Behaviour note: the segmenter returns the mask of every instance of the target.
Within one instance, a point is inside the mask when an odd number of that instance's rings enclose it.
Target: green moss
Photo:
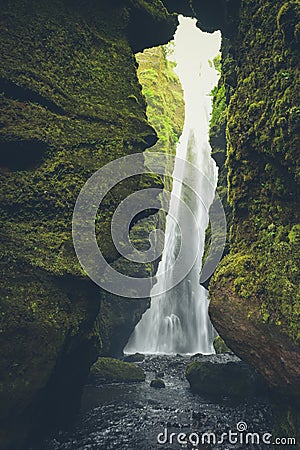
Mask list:
[[[210,122],[209,137],[212,150],[211,154],[218,166],[218,180],[217,191],[223,206],[227,223],[227,228],[229,231],[231,224],[231,209],[228,200],[227,173],[227,167],[225,166],[226,154],[226,148],[227,144],[226,140],[227,108],[228,85],[226,88],[225,77],[225,72],[222,72],[217,86],[212,90],[211,94],[213,102],[212,105],[212,114]],[[215,252],[218,252],[220,239],[223,233],[221,228],[214,231],[213,242],[212,241],[210,224],[206,232],[205,247],[204,249],[203,264],[206,262],[210,246],[215,249]],[[218,55],[213,62],[217,70],[221,72],[224,61],[224,56]],[[223,255],[227,254],[229,250],[229,242],[227,238],[224,250]],[[216,256],[213,253],[211,260]]]
[[[299,2],[281,0],[277,2],[259,0],[255,2],[241,2],[239,22],[229,42],[223,40],[222,59],[222,80],[225,86],[227,107],[226,141],[227,145],[226,157],[228,196],[231,208],[230,214],[229,253],[220,263],[210,283],[210,314],[217,329],[236,354],[257,367],[269,382],[278,389],[295,396],[299,395],[299,381],[298,377],[300,325],[299,268],[300,249],[299,240],[299,142],[299,128],[300,80],[297,30]],[[221,185],[225,194],[226,190],[221,167]],[[289,362],[281,366],[283,359]]]
[[[288,238],[291,244],[300,246],[299,245],[300,239],[300,224],[296,224],[298,225],[293,226],[289,233],[288,234]]]
[[[120,361],[116,359],[110,358],[99,358],[94,364],[91,369],[91,376],[106,382],[132,382],[145,381],[145,374],[143,370],[139,367],[133,364],[125,362]]]
[[[273,408],[274,410],[275,423],[273,431],[273,436],[278,437],[291,437],[296,439],[296,443],[298,444],[300,440],[300,412],[296,405],[293,406],[282,403],[281,404],[275,403]],[[285,448],[288,446],[283,444],[280,448]]]
[[[298,284],[300,275],[298,262],[300,255],[298,226],[292,228],[283,226],[276,228],[274,224],[270,224],[267,228],[261,229],[258,235],[258,240],[249,245],[245,239],[245,252],[233,253],[222,261],[213,280],[219,287],[226,286],[229,280],[233,282],[234,293],[246,301],[245,308],[258,312],[263,323],[275,324],[295,342],[299,342],[300,334],[299,306],[300,302]],[[256,226],[262,228],[262,224],[256,221]],[[214,286],[211,292],[215,295]]]
[[[60,116],[34,102],[21,102],[17,99],[2,97],[1,121],[2,125],[0,140],[5,153],[5,142],[35,140],[48,145],[48,153],[33,170],[8,172],[3,169],[1,176],[4,188],[1,195],[2,215],[7,225],[7,236],[13,236],[14,242],[21,234],[28,251],[22,256],[30,258],[29,264],[40,266],[54,273],[72,272],[80,270],[74,254],[65,259],[63,255],[65,243],[71,242],[71,224],[73,206],[80,189],[88,177],[98,168],[113,159],[146,148],[149,138],[155,143],[155,134],[147,123],[144,111],[145,106],[136,77],[136,66],[124,34],[128,18],[118,9],[114,13],[104,10],[95,11],[97,32],[86,24],[92,12],[88,9],[83,12],[74,8],[71,16],[62,2],[56,2],[56,13],[69,16],[64,25],[52,18],[52,8],[39,2],[35,5],[30,1],[30,8],[25,1],[19,15],[8,2],[3,15],[2,39],[8,56],[1,68],[3,77],[20,86],[42,95],[61,108],[63,112]],[[117,31],[113,26],[107,40],[102,28],[103,22],[110,22],[112,13],[120,25]],[[107,212],[100,210],[99,223],[107,223]],[[13,30],[7,28],[6,23],[14,20]],[[106,248],[106,256],[113,253],[113,246]],[[23,36],[19,46],[14,45],[19,36]],[[67,76],[65,72],[66,68],[62,61],[68,61]],[[69,54],[71,47],[73,56],[70,62]],[[125,67],[121,74],[119,67]],[[24,224],[24,231],[18,228]],[[132,97],[138,99],[134,103]]]
[[[139,65],[138,70],[138,76],[147,105],[147,115],[150,123],[156,131],[159,139],[157,143],[151,150],[175,153],[175,146],[182,132],[184,120],[184,106],[183,93],[180,82],[174,71],[175,64],[167,59],[168,46],[163,46],[146,50],[142,53],[136,55],[137,60]]]
[[[176,20],[169,17],[159,1],[114,3],[108,2],[67,2],[56,0],[52,3],[34,0],[6,0],[1,4],[0,37],[2,45],[0,71],[0,174],[1,268],[5,277],[1,292],[1,330],[4,344],[1,357],[0,416],[6,428],[0,438],[0,446],[11,444],[14,449],[43,416],[33,411],[32,422],[28,423],[28,408],[34,408],[38,399],[48,418],[55,417],[54,409],[61,409],[69,416],[63,405],[75,411],[73,399],[79,395],[88,369],[103,347],[103,351],[111,345],[109,331],[121,324],[123,334],[117,342],[120,352],[139,316],[149,303],[136,301],[119,322],[109,304],[110,298],[90,282],[81,268],[74,252],[72,241],[72,217],[75,201],[82,186],[95,171],[114,159],[143,150],[156,142],[156,132],[147,122],[145,101],[136,75],[136,61],[132,53],[131,28],[139,13],[143,20],[139,24],[147,25],[139,35],[139,40],[154,45],[157,35],[152,39],[146,28],[159,23],[165,39],[172,36]],[[121,262],[110,238],[110,223],[113,211],[125,196],[143,187],[162,186],[160,177],[150,176],[136,178],[116,187],[98,211],[96,229],[104,256],[121,267]],[[136,225],[132,231],[141,246],[148,241]],[[153,273],[154,267],[149,263],[143,273]],[[97,319],[101,298],[103,316]],[[153,229],[156,217],[146,229]],[[127,271],[136,272],[138,268],[130,266]],[[71,381],[62,386],[69,374]],[[115,313],[123,308],[116,305]],[[123,299],[114,299],[116,304]]]
[[[224,78],[235,69],[238,73],[237,85],[230,99],[228,111],[227,136],[227,160],[230,203],[233,209],[233,218],[230,237],[231,253],[220,265],[215,275],[211,291],[213,300],[218,298],[218,286],[234,285],[234,294],[245,300],[248,309],[257,310],[258,304],[262,322],[276,325],[294,341],[298,341],[300,336],[299,319],[299,304],[298,273],[299,247],[297,236],[299,217],[297,205],[299,193],[299,139],[298,135],[299,125],[298,107],[299,103],[299,71],[294,48],[284,44],[282,34],[277,27],[282,28],[283,24],[297,19],[289,11],[299,8],[299,2],[281,2],[275,4],[271,2],[259,2],[254,10],[252,4],[244,5],[241,11],[239,34],[243,39],[233,43],[235,54],[235,60],[223,65]],[[254,19],[249,26],[249,16]]]
[[[217,336],[214,340],[213,344],[216,354],[221,354],[231,352],[231,351],[227,346],[223,339],[219,336]]]
[[[300,4],[298,0],[294,1],[289,1],[284,3],[279,10],[277,17],[277,26],[279,30],[281,30],[287,43],[290,44],[294,44],[299,43],[299,37],[297,33],[297,26],[299,25],[300,17]]]
[[[124,361],[127,362],[131,362],[135,363],[139,362],[143,362],[146,356],[140,353],[134,353],[136,354],[132,354],[125,356]]]
[[[226,95],[226,91],[224,81],[221,77],[221,80],[216,87],[213,88],[211,94],[210,94],[213,98],[213,104],[212,113],[210,121],[210,138],[222,134],[224,130],[224,126],[226,125],[227,114]],[[213,61],[216,69],[221,73],[222,70],[221,55],[217,55]]]
[[[261,388],[261,380],[245,366],[243,364],[235,362],[219,363],[209,362],[211,361],[200,362],[194,361],[186,367],[185,375],[190,384],[191,390],[194,392],[207,395],[211,397],[228,397],[234,400],[240,399],[244,401],[245,397],[252,396],[255,391]]]

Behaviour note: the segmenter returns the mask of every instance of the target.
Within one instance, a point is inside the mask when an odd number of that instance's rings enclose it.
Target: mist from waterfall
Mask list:
[[[209,143],[209,122],[212,105],[212,100],[209,94],[218,81],[218,74],[211,62],[220,49],[221,37],[219,31],[212,34],[201,32],[196,26],[196,20],[179,16],[179,24],[174,38],[175,44],[173,57],[177,64],[176,71],[183,87],[185,100],[185,120],[184,129],[176,151],[177,156],[195,165],[211,183],[207,183],[202,179],[192,181],[198,185],[197,191],[201,193],[201,200],[185,185],[184,180],[190,181],[191,174],[187,166],[182,173],[183,183],[174,179],[171,199],[166,224],[164,251],[158,269],[158,273],[164,273],[172,266],[177,256],[181,243],[179,227],[187,227],[191,241],[183,244],[199,249],[195,263],[186,277],[172,289],[158,296],[155,292],[162,292],[163,286],[156,284],[151,291],[151,307],[146,311],[137,325],[124,351],[128,353],[162,353],[169,354],[214,353],[213,342],[215,334],[208,315],[208,292],[199,283],[199,274],[201,269],[206,227],[208,226],[208,209],[213,200],[217,181],[217,167],[210,155],[211,151]],[[195,227],[184,214],[178,202],[174,201],[175,195],[181,198],[188,206],[197,218],[196,224],[198,231]]]

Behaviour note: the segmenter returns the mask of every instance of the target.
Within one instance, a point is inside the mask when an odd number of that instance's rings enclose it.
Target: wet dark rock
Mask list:
[[[277,25],[278,29],[282,32],[286,45],[292,46],[299,43],[299,32],[300,10],[300,6],[298,2],[286,2],[280,9],[277,16]]]
[[[162,379],[158,378],[156,378],[151,381],[150,386],[157,389],[165,388],[166,386],[165,387],[165,383]]]
[[[200,358],[203,356],[204,356],[204,355],[200,353],[195,353],[197,354],[192,355],[190,359],[192,360]]]
[[[201,30],[211,32],[221,29],[225,37],[232,36],[236,30],[239,12],[240,0],[212,0],[209,2],[197,1],[199,2],[192,2],[188,0],[173,1],[169,0],[163,0],[163,2],[170,12],[175,12],[190,16],[196,16],[198,20],[197,24]]]
[[[144,361],[145,357],[146,356],[140,353],[136,353],[134,354],[126,355],[123,359],[124,362],[135,363]]]
[[[262,394],[266,389],[266,385],[262,378],[248,365],[236,356],[225,354],[219,355],[211,355],[207,357],[203,356],[199,359],[194,361],[187,366],[185,374],[192,390],[194,392],[217,398],[230,398],[234,400],[243,400],[247,397],[255,395]]]
[[[132,0],[128,0],[128,4],[130,12],[130,19],[127,30],[127,33],[131,47],[134,53],[136,53],[146,48],[149,48],[166,43],[171,39],[176,29],[177,23],[177,16],[169,14],[159,1],[147,1],[142,0],[138,1]],[[153,31],[155,28],[155,34]]]

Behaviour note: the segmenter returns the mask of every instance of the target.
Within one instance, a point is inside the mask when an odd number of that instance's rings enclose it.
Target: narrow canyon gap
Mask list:
[[[215,333],[208,315],[208,293],[199,283],[199,275],[201,268],[205,236],[205,231],[208,225],[208,211],[213,199],[217,182],[217,167],[211,156],[211,149],[209,143],[209,123],[212,104],[209,94],[218,81],[218,74],[212,63],[220,48],[221,38],[220,31],[212,34],[202,32],[196,26],[196,20],[180,16],[180,23],[175,35],[174,58],[177,64],[176,71],[182,84],[185,100],[185,122],[183,132],[176,150],[176,156],[194,165],[204,176],[194,181],[201,198],[189,187],[193,175],[188,166],[182,168],[175,165],[173,185],[169,211],[166,222],[165,245],[158,271],[160,275],[165,274],[162,281],[154,286],[151,293],[151,307],[145,313],[135,329],[124,351],[128,353],[140,352],[147,353],[214,353],[213,342]],[[169,283],[168,277],[174,276],[171,269],[177,257],[181,245],[198,249],[197,256],[190,271],[183,280],[170,290],[164,289]],[[192,224],[181,206],[183,201],[195,216],[196,224]],[[188,231],[189,238],[188,242],[181,242],[181,230]],[[176,173],[181,170],[179,177],[183,182],[176,180]]]

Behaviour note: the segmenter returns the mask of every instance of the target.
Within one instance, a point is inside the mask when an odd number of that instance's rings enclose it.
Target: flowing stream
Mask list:
[[[124,351],[128,353],[140,352],[151,354],[161,353],[168,354],[214,353],[213,342],[215,334],[208,315],[208,293],[199,283],[199,275],[201,270],[205,233],[208,223],[208,209],[213,200],[217,181],[217,167],[210,155],[211,151],[209,143],[209,122],[212,104],[209,94],[218,81],[218,74],[211,62],[219,51],[221,39],[219,31],[213,34],[201,32],[196,26],[196,20],[188,18],[180,17],[180,23],[175,35],[174,59],[177,63],[176,71],[183,87],[185,99],[185,120],[184,129],[175,155],[196,167],[204,175],[193,181],[193,172],[188,164],[183,168],[178,181],[174,176],[169,212],[166,222],[165,244],[161,262],[158,269],[158,274],[167,273],[166,277],[173,277],[172,268],[178,255],[180,245],[198,249],[195,262],[191,264],[191,270],[175,287],[165,292],[163,284],[168,285],[171,280],[161,277],[162,281],[153,287],[151,294],[151,307],[145,313],[135,329]],[[186,205],[197,219],[193,223],[186,214]],[[182,230],[188,233],[188,241],[181,243]],[[191,184],[201,194],[201,198],[190,188]],[[175,162],[174,174],[179,172]]]
[[[262,434],[273,429],[274,421],[271,406],[267,398],[253,396],[249,399],[241,402],[232,402],[230,398],[212,400],[192,393],[184,376],[185,367],[191,360],[189,356],[163,355],[148,355],[143,363],[139,363],[146,373],[146,383],[116,383],[102,384],[96,381],[90,382],[84,389],[81,411],[75,424],[68,430],[56,432],[53,436],[30,446],[27,450],[178,450],[182,449],[193,450],[258,450],[269,449],[270,445],[248,445],[237,443],[230,444],[227,440],[222,443],[209,445],[207,441],[199,445],[181,445],[175,440],[164,444],[158,440],[158,435],[168,428],[168,437],[174,432],[176,437],[179,433],[195,433],[200,435],[214,431],[219,439],[223,432],[236,431],[237,424],[241,421],[246,422],[249,431]],[[162,374],[167,388],[158,390],[150,387],[150,382],[158,373]],[[213,354],[203,358],[214,358]]]

